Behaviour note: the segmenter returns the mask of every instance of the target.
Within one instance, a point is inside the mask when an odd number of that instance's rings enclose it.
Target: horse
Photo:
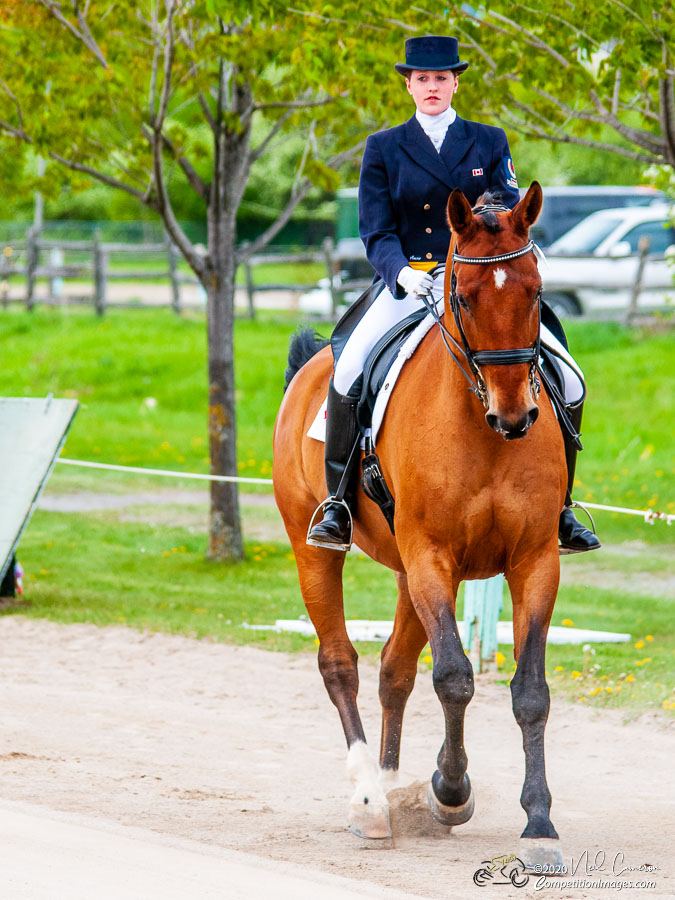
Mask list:
[[[377,506],[359,488],[353,511],[354,540],[362,551],[395,573],[398,591],[392,634],[382,649],[379,681],[382,721],[379,761],[369,749],[357,706],[357,654],[348,637],[344,618],[342,574],[346,554],[306,545],[307,526],[319,501],[326,496],[322,443],[306,435],[324,400],[333,365],[330,348],[317,340],[298,339],[289,356],[292,376],[279,410],[274,433],[274,492],[296,560],[302,598],[319,639],[318,664],[328,695],[339,713],[347,744],[347,772],[353,786],[347,827],[360,837],[390,838],[387,792],[396,783],[404,708],[414,685],[420,653],[429,642],[433,662],[432,679],[445,719],[445,736],[428,789],[429,810],[436,820],[451,827],[467,822],[475,810],[463,737],[465,710],[474,693],[473,668],[462,646],[454,611],[460,581],[505,574],[512,597],[516,670],[510,684],[513,712],[524,737],[525,773],[521,802],[527,817],[519,848],[526,865],[563,863],[558,836],[550,818],[551,795],[545,777],[544,733],[550,702],[545,675],[546,637],[559,585],[558,519],[565,500],[566,468],[561,432],[548,394],[540,392],[535,367],[538,361],[541,283],[529,230],[542,208],[542,190],[536,180],[513,210],[490,205],[473,209],[460,190],[452,190],[446,208],[452,236],[446,267],[443,313],[401,371],[376,442],[380,465],[395,502],[394,535]]]

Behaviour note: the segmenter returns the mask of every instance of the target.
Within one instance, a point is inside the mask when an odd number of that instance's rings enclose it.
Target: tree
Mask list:
[[[233,349],[234,287],[237,266],[275,237],[312,186],[337,187],[340,168],[358,154],[377,119],[406,101],[404,92],[396,91],[392,102],[392,59],[401,55],[402,26],[391,18],[398,3],[373,0],[365,14],[358,2],[344,2],[335,9],[317,0],[297,0],[292,9],[274,0],[6,0],[0,9],[0,182],[7,188],[17,182],[26,148],[49,162],[40,188],[62,181],[64,170],[74,179],[94,179],[132,195],[160,216],[168,233],[203,285],[207,294],[208,346],[208,425],[212,474],[236,475],[236,444]],[[235,217],[255,163],[266,154],[273,153],[287,135],[303,136],[296,172],[284,209],[273,223],[246,248],[237,245]],[[236,484],[212,482],[209,557],[235,560],[243,555]],[[205,254],[190,242],[174,214],[168,175],[179,175],[205,204],[208,240]]]
[[[461,79],[471,91],[472,107],[489,114],[508,128],[529,137],[560,143],[575,143],[649,164],[675,166],[675,7],[670,0],[548,0],[539,4],[509,0],[491,0],[486,5],[442,4],[443,10],[424,10],[426,26],[432,17],[458,36],[462,47],[476,62]]]

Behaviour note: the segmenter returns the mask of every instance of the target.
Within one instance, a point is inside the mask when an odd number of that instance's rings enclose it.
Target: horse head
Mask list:
[[[529,229],[539,215],[543,199],[541,186],[535,181],[513,210],[498,206],[490,195],[482,195],[473,211],[461,190],[453,190],[448,201],[448,219],[453,234],[446,269],[446,328],[453,321],[477,385],[477,391],[487,409],[485,417],[489,426],[508,440],[524,437],[538,416],[537,396],[539,387],[534,370],[538,356],[540,317],[541,282],[534,253],[529,242]]]

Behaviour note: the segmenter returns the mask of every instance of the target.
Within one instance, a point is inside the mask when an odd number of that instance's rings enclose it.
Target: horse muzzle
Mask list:
[[[539,409],[536,405],[532,405],[524,414],[517,418],[501,416],[489,410],[485,416],[487,423],[494,431],[503,436],[506,441],[509,441],[525,437],[537,418],[539,413]]]

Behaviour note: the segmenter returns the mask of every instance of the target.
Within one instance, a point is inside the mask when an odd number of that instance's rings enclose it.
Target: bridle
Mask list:
[[[532,345],[524,348],[492,350],[472,350],[465,333],[457,291],[457,278],[455,270],[455,263],[482,265],[509,261],[536,251],[534,242],[530,239],[527,244],[517,250],[491,257],[471,257],[460,255],[453,250],[450,280],[450,306],[461,340],[461,347],[445,327],[438,314],[433,301],[429,301],[428,297],[423,298],[425,304],[439,326],[445,345],[453,359],[470,385],[469,389],[480,399],[486,409],[489,407],[489,399],[486,385],[481,373],[481,365],[509,365],[529,363],[529,380],[534,399],[538,398],[541,386],[537,373],[540,355],[541,289],[536,296],[539,321],[536,338]],[[501,205],[488,204],[474,207],[472,212],[477,215],[492,211],[510,212],[509,208]],[[469,368],[468,374],[462,361],[451,348],[449,341],[462,356]]]

